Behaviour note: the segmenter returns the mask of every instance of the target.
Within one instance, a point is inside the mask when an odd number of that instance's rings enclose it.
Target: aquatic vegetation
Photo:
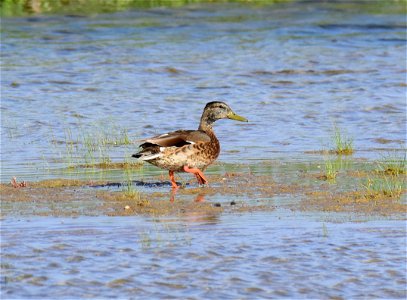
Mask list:
[[[132,174],[130,170],[131,169],[126,169],[125,172],[126,179],[127,183],[123,188],[123,192],[126,197],[134,199],[140,200],[140,194],[134,187],[132,183]]]
[[[357,163],[353,158],[350,162],[339,155],[336,160],[325,160],[325,173],[317,178],[325,180],[329,182],[328,177],[333,178],[331,181],[335,182],[336,186],[326,185],[312,186],[310,191],[305,191],[306,198],[301,203],[304,210],[319,210],[331,212],[354,212],[368,214],[380,214],[385,215],[398,214],[406,211],[407,207],[405,202],[399,200],[406,191],[406,179],[404,175],[400,174],[396,175],[389,172],[378,172],[374,168],[375,163],[363,161]],[[346,176],[337,177],[338,171],[347,169]]]
[[[135,200],[139,201],[141,200],[140,193],[133,187],[131,183],[129,184],[128,184],[123,187],[122,194],[124,197],[122,198]]]
[[[325,180],[331,183],[335,183],[337,177],[340,172],[340,171],[348,169],[353,165],[351,161],[343,158],[342,156],[337,156],[327,153],[325,153],[324,160],[323,171],[322,175],[318,175],[317,178],[323,180]]]
[[[66,161],[68,168],[70,168],[74,166],[75,157],[75,153],[77,149],[76,145],[77,143],[73,140],[72,135],[72,131],[68,128],[64,130],[65,146],[65,153],[64,157]]]
[[[305,153],[310,154],[316,154],[327,155],[331,154],[342,155],[350,155],[354,153],[353,143],[353,139],[348,136],[338,127],[334,125],[333,129],[333,133],[329,141],[331,142],[323,143],[323,150],[317,150],[305,151]]]
[[[381,175],[372,176],[368,176],[363,186],[365,190],[366,196],[373,199],[382,196],[384,196],[397,199],[401,197],[403,191],[406,191],[406,181],[405,176],[401,177],[397,175],[389,174],[390,175],[379,176]]]
[[[345,135],[339,128],[339,127],[335,126],[334,129],[333,142],[335,146],[333,150],[331,151],[339,155],[349,155],[353,154],[354,151],[353,146],[353,139]]]
[[[324,190],[322,191],[317,191],[307,192],[305,198],[299,203],[299,209],[306,211],[344,212],[355,213],[360,213],[368,215],[384,215],[386,216],[399,214],[404,215],[407,211],[407,205],[394,198],[389,197],[382,194],[375,195],[375,198],[366,194],[366,191],[362,190],[343,192]]]
[[[377,167],[376,172],[380,174],[389,175],[399,175],[406,174],[407,172],[407,151],[405,150],[399,151],[393,150],[393,151],[388,153],[388,154],[383,156],[381,160],[377,161]]]
[[[109,192],[103,193],[99,193],[102,197],[106,197],[110,200],[119,202],[120,207],[129,212],[134,210],[135,206],[140,206],[145,207],[150,205],[150,203],[146,197],[142,197],[141,193],[134,187],[132,179],[132,169],[128,168],[124,170],[125,183],[120,184],[123,190],[111,193]]]
[[[121,162],[114,162],[108,161],[110,162],[103,162],[91,164],[86,164],[76,165],[75,168],[87,168],[108,169],[139,169],[143,167],[143,164],[142,164],[138,162],[127,162],[129,161]]]
[[[13,208],[26,202],[35,203],[36,210],[34,214],[49,215],[76,215],[81,214],[126,216],[140,214],[153,216],[168,215],[181,215],[199,217],[195,214],[216,216],[222,213],[241,213],[259,211],[271,211],[277,207],[292,209],[335,212],[354,212],[372,215],[388,215],[402,213],[406,208],[406,204],[399,199],[406,191],[404,175],[392,175],[375,172],[372,168],[372,162],[358,165],[363,171],[358,172],[358,177],[337,176],[347,163],[335,156],[326,160],[328,174],[334,174],[335,185],[313,180],[303,180],[307,173],[300,172],[298,176],[293,176],[301,165],[287,166],[294,171],[288,173],[286,164],[281,170],[270,170],[247,173],[247,165],[226,166],[218,165],[216,173],[208,172],[207,176],[212,184],[204,189],[190,184],[180,188],[174,193],[170,192],[171,186],[169,182],[161,182],[159,174],[150,177],[151,182],[134,180],[134,175],[140,171],[132,168],[122,169],[122,173],[116,171],[115,178],[122,177],[121,181],[100,181],[69,179],[55,179],[28,183],[28,188],[16,189],[9,184],[0,185],[2,200],[7,209],[4,213],[12,212],[17,213]],[[92,206],[92,211],[81,208],[85,206]],[[315,171],[320,163],[313,166]],[[258,167],[250,166],[253,171]],[[292,200],[301,198],[300,202]],[[291,199],[287,201],[278,199]],[[274,172],[272,177],[270,172]]]
[[[390,152],[381,159],[375,162],[376,166],[373,172],[367,173],[365,178],[366,178],[362,185],[368,197],[373,198],[384,196],[398,199],[406,190],[406,152],[402,150],[402,155],[400,155],[400,151]]]
[[[63,140],[58,140],[52,133],[52,138],[51,143],[53,147],[59,154],[61,161],[65,163],[68,169],[89,168],[109,169],[122,168],[138,168],[139,164],[132,162],[113,162],[112,155],[128,147],[133,147],[127,129],[117,126],[110,120],[105,121],[101,120],[92,125],[88,125],[85,127],[81,124],[73,128],[69,127],[64,130]]]
[[[327,180],[331,182],[335,182],[335,180],[338,174],[340,166],[340,163],[338,159],[333,160],[331,159],[326,159],[324,163],[324,174],[322,175],[322,179]]]

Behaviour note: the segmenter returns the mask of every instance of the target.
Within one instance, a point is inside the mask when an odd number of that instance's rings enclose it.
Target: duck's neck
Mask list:
[[[211,163],[217,158],[220,152],[220,145],[212,126],[215,121],[216,120],[212,120],[206,116],[205,112],[204,112],[201,118],[200,124],[198,130],[204,131],[210,138],[211,140],[209,150],[208,149],[211,160]]]
[[[215,122],[210,116],[209,112],[206,109],[201,116],[200,124],[198,130],[200,130],[206,132],[213,132],[212,124]]]
[[[214,122],[207,118],[206,117],[204,113],[201,118],[200,124],[198,130],[203,131],[210,136],[212,141],[218,141],[216,137],[215,133],[212,126]]]
[[[200,125],[199,126],[198,130],[206,132],[213,132],[213,129],[212,124],[209,124],[201,121]]]

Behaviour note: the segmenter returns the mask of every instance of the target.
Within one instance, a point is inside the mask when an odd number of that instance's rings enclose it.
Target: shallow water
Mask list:
[[[217,99],[226,101],[238,113],[248,118],[250,123],[246,124],[230,121],[219,121],[215,126],[223,148],[220,160],[232,162],[252,159],[304,159],[304,151],[328,148],[334,123],[353,139],[358,156],[367,157],[378,156],[370,149],[381,148],[400,148],[405,144],[406,130],[405,84],[406,62],[405,15],[370,13],[369,9],[363,10],[356,5],[336,3],[295,3],[268,6],[228,5],[193,5],[175,9],[160,8],[87,16],[35,16],[23,18],[4,18],[2,22],[1,141],[2,182],[8,181],[12,175],[22,175],[26,179],[40,176],[38,170],[62,168],[68,157],[67,147],[58,145],[89,130],[93,134],[114,125],[127,129],[132,140],[181,128],[196,129],[204,103]],[[124,149],[120,148],[109,149],[110,158],[121,161],[136,150],[136,144]]]
[[[40,298],[44,299],[89,297],[94,298],[161,298],[217,299],[222,298],[297,298],[402,298],[406,297],[405,257],[401,254],[406,250],[405,222],[395,221],[360,223],[330,223],[318,222],[300,214],[289,216],[283,212],[277,211],[273,213],[233,215],[205,219],[192,216],[182,219],[148,219],[137,217],[82,217],[78,219],[59,219],[29,218],[25,220],[7,219],[2,222],[2,292],[4,298]]]
[[[248,124],[220,120],[215,128],[222,145],[220,164],[209,167],[206,174],[221,174],[234,171],[260,173],[287,182],[315,180],[297,175],[317,168],[322,155],[304,152],[329,148],[334,124],[353,139],[356,152],[349,163],[370,161],[391,149],[399,149],[405,144],[406,130],[405,84],[406,63],[405,15],[371,10],[340,1],[333,3],[298,2],[265,6],[229,4],[192,5],[174,9],[160,8],[88,16],[62,15],[2,18],[1,141],[1,182],[8,182],[12,176],[28,181],[60,177],[110,181],[122,183],[129,179],[124,170],[66,169],[72,164],[84,162],[81,154],[74,149],[84,133],[95,136],[104,131],[114,135],[126,128],[132,141],[179,128],[195,129],[206,101],[225,100],[238,113],[250,119]],[[301,201],[296,195],[279,195],[261,199],[254,194],[250,199],[238,198],[249,203],[261,202],[276,208],[266,212],[223,213],[212,215],[193,214],[169,217],[103,217],[97,212],[98,198],[60,204],[80,212],[78,218],[37,217],[32,215],[45,207],[42,203],[2,203],[1,238],[1,299],[160,298],[222,299],[297,298],[406,298],[406,222],[403,216],[380,217],[290,210],[286,206]],[[95,149],[96,156],[105,150],[112,160],[122,162],[136,151],[137,145],[129,144]],[[130,180],[154,182],[163,171],[147,166],[131,172]],[[216,194],[205,198],[210,203],[230,203],[228,196]],[[137,187],[143,192],[169,192],[167,186]],[[342,189],[352,189],[353,178],[347,178]],[[197,195],[185,195],[179,198],[194,201]],[[94,211],[97,217],[83,216]]]

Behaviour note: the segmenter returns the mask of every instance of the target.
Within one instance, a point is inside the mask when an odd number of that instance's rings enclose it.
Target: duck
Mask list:
[[[246,118],[235,113],[226,102],[217,101],[213,101],[206,104],[203,111],[200,121],[199,126],[197,130],[179,130],[166,133],[142,140],[139,146],[142,149],[137,153],[131,156],[163,169],[168,170],[172,188],[175,189],[179,188],[174,177],[174,172],[184,172],[193,174],[196,178],[199,185],[207,185],[208,181],[204,174],[205,169],[216,160],[220,153],[220,144],[212,127],[216,121],[222,119],[229,119],[244,122],[249,122]]]

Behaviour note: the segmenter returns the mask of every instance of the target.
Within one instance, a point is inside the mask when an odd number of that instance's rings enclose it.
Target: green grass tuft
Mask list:
[[[353,143],[353,139],[347,136],[343,133],[341,131],[336,125],[334,128],[333,144],[334,142],[335,148],[331,151],[339,155],[350,155],[354,153]]]
[[[126,168],[124,174],[126,182],[124,186],[123,184],[123,191],[122,189],[123,195],[127,198],[129,198],[135,200],[139,202],[141,198],[139,191],[133,186],[132,175],[132,170],[128,168],[127,170]]]
[[[324,176],[328,181],[335,182],[336,178],[340,168],[338,160],[334,160],[328,159],[329,160],[325,160],[324,169]]]
[[[117,166],[117,163],[113,162],[111,157],[112,153],[117,153],[118,149],[114,148],[133,146],[127,130],[116,125],[109,120],[105,121],[102,120],[93,125],[84,128],[80,125],[75,129],[68,128],[64,130],[64,140],[59,142],[53,137],[53,145],[56,149],[60,145],[64,145],[66,149],[61,149],[60,155],[62,160],[66,163],[68,169],[74,169],[81,166],[95,166],[105,168],[109,168],[109,166]]]
[[[364,190],[365,188],[366,195],[372,198],[376,198],[380,196],[384,196],[397,199],[400,198],[403,193],[406,189],[406,185],[405,178],[400,178],[399,176],[393,175],[379,176],[369,176],[367,179],[365,184],[363,184]]]
[[[371,197],[384,196],[398,199],[406,190],[406,162],[407,162],[405,149],[400,156],[400,151],[394,150],[393,152],[390,152],[380,160],[376,162],[377,166],[372,175],[368,177],[365,184],[363,185],[366,191],[367,195]]]
[[[377,167],[376,171],[378,174],[387,175],[405,175],[407,172],[407,151],[405,150],[402,151],[402,155],[400,155],[400,151],[393,150],[393,151],[382,157],[382,159],[377,162]]]

